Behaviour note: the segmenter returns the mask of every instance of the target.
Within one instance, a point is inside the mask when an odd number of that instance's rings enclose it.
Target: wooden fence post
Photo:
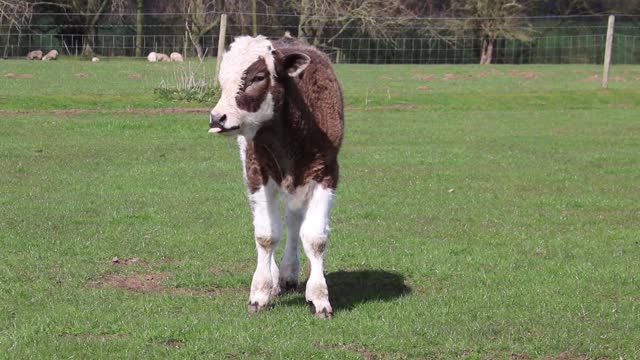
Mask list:
[[[610,15],[608,19],[608,26],[607,30],[605,50],[604,63],[603,75],[602,84],[603,88],[607,89],[608,85],[610,65],[612,52],[612,48],[614,31],[614,27],[615,19],[614,15]]]
[[[226,13],[221,15],[220,28],[218,45],[218,49],[216,61],[215,81],[219,86],[219,77],[220,65],[224,52],[226,31],[227,17]]]

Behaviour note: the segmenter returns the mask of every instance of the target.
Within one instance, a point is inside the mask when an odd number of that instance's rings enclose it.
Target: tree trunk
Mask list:
[[[82,55],[89,56],[93,55],[95,46],[96,30],[95,25],[88,24],[88,32],[86,41],[84,42],[84,46],[82,51]]]
[[[200,40],[202,36],[199,32],[194,34],[191,30],[189,30],[188,24],[186,28],[187,31],[192,44],[200,61],[203,61],[205,55],[203,51],[202,47],[200,43]]]
[[[303,25],[305,20],[305,16],[302,14],[301,13],[299,20],[297,32],[297,36],[296,37],[303,40],[306,38],[303,31]]]
[[[196,36],[196,37],[192,39],[192,42],[196,51],[198,57],[201,61],[204,60],[204,53],[202,47],[200,43],[200,36]]]
[[[93,2],[87,2],[87,8],[86,13],[83,14],[85,24],[88,29],[88,33],[89,41],[85,43],[84,48],[82,52],[83,55],[93,55],[96,47],[96,27],[110,0],[101,0],[99,8],[96,10],[92,10],[91,3]],[[81,13],[83,11],[78,11]],[[75,1],[72,2],[75,4]]]
[[[482,46],[482,50],[480,64],[491,64],[492,60],[494,44],[495,43],[495,39],[484,39],[483,42]]]
[[[186,59],[187,56],[191,56],[189,54],[189,39],[187,30],[186,29],[184,33],[183,46],[183,54]]]
[[[143,18],[144,0],[137,0],[136,26],[136,33],[135,56],[137,57],[142,57],[143,23]]]
[[[7,33],[7,39],[4,47],[3,58],[7,58],[8,50],[11,40],[11,30],[12,26],[10,23]],[[30,51],[30,50],[31,49],[27,50]]]
[[[257,36],[257,0],[252,0],[252,22],[253,32],[253,36]]]
[[[306,27],[307,17],[307,11],[310,5],[308,0],[301,0],[300,7],[300,12],[297,37],[302,40],[306,40],[306,35],[304,31],[305,25]]]
[[[326,22],[326,20],[317,21],[314,27],[314,38],[313,45],[317,47],[321,45],[321,40]]]

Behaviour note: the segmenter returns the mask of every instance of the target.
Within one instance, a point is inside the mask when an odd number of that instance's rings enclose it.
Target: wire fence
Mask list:
[[[397,21],[381,21],[372,31],[360,25],[346,25],[335,19],[326,19],[314,25],[300,26],[300,16],[261,14],[258,18],[258,33],[271,38],[280,38],[286,30],[295,36],[301,36],[327,53],[336,63],[397,64],[470,64],[479,62],[488,38],[483,31],[489,21],[500,22],[504,19],[479,18],[426,18]],[[81,25],[80,14],[34,14],[30,24],[19,28],[0,27],[0,50],[5,58],[22,58],[30,51],[56,49],[63,56],[82,56],[89,44],[93,53],[102,56],[117,56],[134,57],[138,46],[142,57],[152,51],[166,53],[179,52],[189,57],[196,54],[192,39],[186,30],[184,14],[146,14],[142,34],[137,35],[134,16],[119,16],[117,21],[106,15],[104,23],[92,27]],[[603,62],[607,24],[606,16],[535,17],[511,19],[509,34],[498,34],[492,40],[492,63],[505,64],[599,64]],[[631,16],[617,16],[612,59],[613,64],[640,64],[640,18]],[[219,27],[217,26],[195,39],[209,57],[217,53]],[[236,36],[252,34],[252,23],[230,22],[227,28],[225,41],[228,45]],[[216,13],[209,20],[216,24],[219,20]]]

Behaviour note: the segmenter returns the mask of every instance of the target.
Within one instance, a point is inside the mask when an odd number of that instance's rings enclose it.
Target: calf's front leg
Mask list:
[[[282,228],[277,199],[277,193],[275,184],[270,180],[267,184],[254,193],[249,195],[253,214],[254,231],[257,253],[257,265],[252,281],[248,307],[249,312],[255,312],[263,309],[269,306],[270,300],[280,292],[279,281],[279,272],[274,257],[274,252],[281,238]]]

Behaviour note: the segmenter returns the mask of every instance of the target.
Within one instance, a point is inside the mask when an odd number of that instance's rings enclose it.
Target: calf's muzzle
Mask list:
[[[209,133],[223,133],[228,132],[239,129],[239,126],[234,126],[229,128],[225,127],[225,124],[227,117],[225,114],[221,115],[217,115],[212,113],[211,112],[209,122]]]

